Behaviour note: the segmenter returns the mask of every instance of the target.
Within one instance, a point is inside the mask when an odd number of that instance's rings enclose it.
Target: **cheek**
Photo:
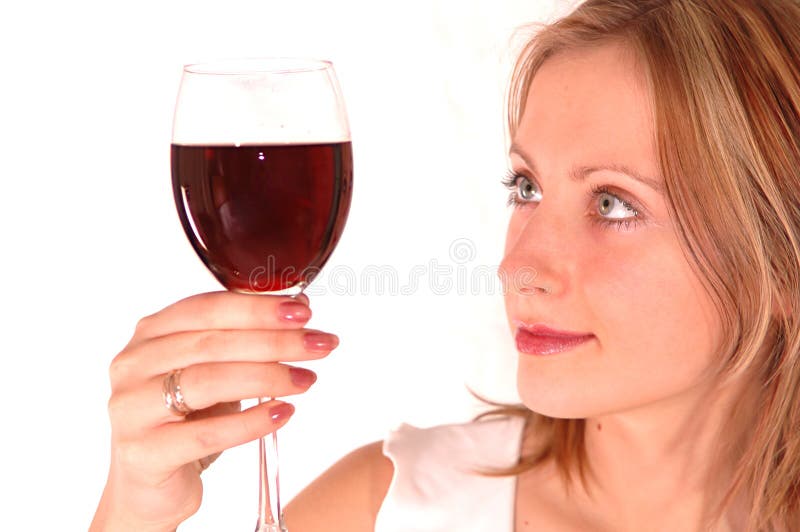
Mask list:
[[[717,340],[717,324],[711,301],[683,256],[676,242],[668,239],[654,245],[640,246],[629,253],[597,253],[592,262],[595,266],[586,270],[586,296],[593,311],[593,316],[603,327],[610,346],[615,346],[634,365],[638,359],[649,366],[675,367],[668,373],[675,374],[705,365]]]
[[[619,246],[619,236],[609,237],[616,245],[602,246],[603,239],[587,249],[573,285],[575,291],[569,302],[577,306],[576,315],[581,316],[598,338],[566,357],[544,360],[521,355],[518,378],[521,398],[532,410],[558,417],[583,417],[621,410],[676,394],[698,383],[711,362],[711,354],[719,339],[717,321],[710,301],[682,255],[676,241],[670,238],[659,241],[651,233],[640,238],[630,238],[631,245]]]

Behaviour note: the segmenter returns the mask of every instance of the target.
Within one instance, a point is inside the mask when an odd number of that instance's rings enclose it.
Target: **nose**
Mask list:
[[[508,230],[505,254],[498,269],[498,274],[506,294],[512,292],[521,295],[556,295],[567,289],[572,253],[575,247],[574,235],[564,219],[556,213],[547,213],[544,201],[532,212],[517,213],[512,217]]]

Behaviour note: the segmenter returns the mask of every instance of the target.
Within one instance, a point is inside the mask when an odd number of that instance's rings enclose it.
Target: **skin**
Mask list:
[[[330,346],[320,349],[304,341],[308,334],[321,333],[303,327],[311,315],[307,297],[302,296],[296,301],[288,297],[247,295],[223,292],[191,296],[139,321],[131,341],[114,359],[110,368],[112,394],[109,400],[109,414],[112,428],[111,459],[108,479],[90,531],[173,531],[179,524],[198,510],[202,496],[201,472],[224,450],[258,438],[283,426],[292,414],[282,409],[283,401],[270,401],[240,412],[240,399],[266,396],[281,397],[302,393],[316,380],[312,372],[301,371],[299,376],[287,362],[318,359],[328,355],[338,342],[336,335],[329,335]],[[184,418],[174,415],[166,409],[161,398],[161,388],[165,374],[175,368],[184,368],[180,381],[186,404],[197,411]],[[287,313],[286,303],[293,305]]]
[[[569,351],[549,356],[519,355],[517,388],[526,407],[554,418],[587,418],[586,450],[595,473],[595,500],[582,493],[567,500],[551,469],[522,478],[518,495],[518,530],[536,530],[549,519],[575,524],[575,530],[699,530],[714,485],[709,465],[719,453],[718,431],[732,400],[751,388],[745,381],[719,390],[709,378],[715,348],[721,341],[721,326],[711,301],[682,253],[662,194],[622,173],[603,169],[589,175],[585,182],[574,182],[567,177],[574,166],[624,165],[660,182],[649,93],[632,55],[620,45],[611,44],[587,50],[569,51],[548,60],[534,78],[511,156],[513,172],[528,179],[540,196],[525,201],[511,216],[501,270],[509,281],[505,304],[512,334],[516,333],[516,320],[546,324],[554,329],[593,334],[593,339]],[[635,216],[620,200],[637,206],[641,223],[617,228],[596,225],[592,220]],[[515,272],[533,268],[536,276],[529,284],[515,282]],[[588,197],[592,185],[605,185],[615,196]]]
[[[573,167],[623,164],[660,181],[648,93],[632,56],[615,44],[550,57],[535,77],[510,158],[515,173],[527,177],[541,196],[516,208],[509,224],[501,271],[507,281],[506,310],[513,335],[517,320],[594,335],[590,342],[555,356],[519,355],[518,388],[526,407],[549,416],[587,418],[587,450],[594,473],[591,496],[580,489],[567,495],[551,464],[527,472],[517,479],[516,531],[697,531],[728,472],[717,433],[734,399],[738,398],[736,425],[744,434],[752,419],[755,385],[743,379],[721,390],[708,379],[714,347],[720,344],[720,324],[709,299],[682,254],[662,194],[618,172],[602,169],[578,184],[567,177]],[[90,531],[170,531],[198,509],[202,494],[199,460],[276,430],[289,419],[271,420],[270,403],[238,413],[240,399],[302,393],[309,387],[292,382],[287,362],[325,357],[331,350],[311,352],[302,345],[306,319],[281,320],[278,305],[289,298],[222,293],[191,297],[144,319],[111,368],[112,461],[107,484]],[[382,453],[379,441],[348,454],[299,494],[284,510],[291,532],[323,532],[334,522],[340,530],[370,532],[393,475],[393,465]],[[170,416],[159,399],[163,374],[176,367],[186,367],[182,381],[189,405],[202,409],[186,421]],[[632,216],[620,201],[607,195],[590,197],[592,185],[606,185],[610,193],[637,206],[641,222],[620,230],[595,224],[592,220]],[[717,530],[742,530],[741,514],[730,513]],[[522,452],[532,448],[536,434],[525,435]],[[162,449],[183,449],[182,453],[167,457]],[[532,271],[536,277],[524,279],[517,274]]]

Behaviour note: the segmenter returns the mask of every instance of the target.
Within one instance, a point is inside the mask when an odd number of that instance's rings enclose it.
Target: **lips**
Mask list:
[[[594,335],[590,333],[576,333],[552,329],[543,325],[529,325],[519,322],[515,339],[518,352],[533,355],[548,355],[567,351],[592,339]]]

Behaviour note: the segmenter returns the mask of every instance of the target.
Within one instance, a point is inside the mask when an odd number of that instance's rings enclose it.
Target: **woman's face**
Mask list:
[[[505,280],[505,305],[512,334],[517,335],[519,324],[542,324],[558,330],[593,334],[590,340],[566,351],[547,356],[519,352],[518,386],[521,399],[531,410],[554,417],[581,418],[619,412],[679,395],[700,383],[720,340],[720,322],[710,300],[683,255],[667,211],[665,197],[656,189],[664,185],[658,166],[649,93],[631,55],[621,45],[607,45],[585,50],[565,52],[548,59],[534,78],[521,121],[513,139],[510,160],[516,180],[515,196],[519,203],[510,220],[501,272]],[[621,168],[656,181],[655,189],[621,172]]]

